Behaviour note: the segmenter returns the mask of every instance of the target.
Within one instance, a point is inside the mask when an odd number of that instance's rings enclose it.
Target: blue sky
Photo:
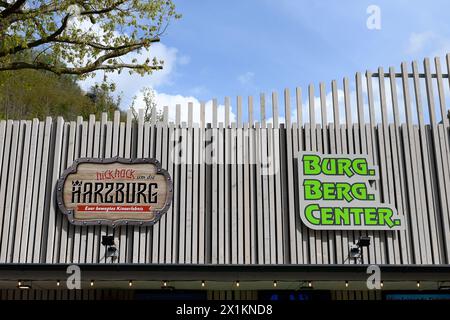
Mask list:
[[[140,86],[151,86],[156,90],[158,103],[163,104],[183,103],[188,100],[207,101],[217,97],[222,104],[225,95],[233,98],[237,95],[258,97],[261,92],[268,93],[275,90],[281,93],[284,87],[294,89],[297,85],[306,88],[309,83],[325,82],[329,88],[331,80],[336,79],[341,83],[344,76],[353,77],[355,72],[368,70],[375,71],[378,66],[399,68],[401,62],[417,59],[420,63],[423,58],[438,55],[443,59],[446,52],[450,52],[450,20],[448,16],[450,5],[449,1],[374,1],[349,0],[337,1],[250,0],[235,1],[189,0],[175,0],[177,11],[183,15],[182,19],[172,22],[153,53],[166,60],[166,70],[142,79],[117,77],[119,91],[123,91],[124,109],[134,95],[138,94]],[[369,30],[365,24],[370,15],[366,12],[369,5],[377,5],[381,11],[381,30]]]

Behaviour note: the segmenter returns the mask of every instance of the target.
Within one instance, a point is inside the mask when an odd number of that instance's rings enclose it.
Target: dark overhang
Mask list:
[[[251,281],[278,279],[288,281],[296,281],[304,279],[313,280],[366,280],[371,273],[368,269],[369,265],[229,265],[221,265],[205,264],[199,265],[183,264],[16,264],[0,264],[0,279],[28,279],[41,280],[62,278],[67,276],[67,268],[71,265],[76,265],[80,267],[84,277],[94,277],[99,280],[110,280],[110,281],[127,279],[144,280],[162,280],[166,279],[179,280],[200,280],[204,279],[222,281],[232,281],[236,279]],[[450,265],[379,265],[383,280],[390,281],[412,281],[416,280],[433,281],[450,281]]]

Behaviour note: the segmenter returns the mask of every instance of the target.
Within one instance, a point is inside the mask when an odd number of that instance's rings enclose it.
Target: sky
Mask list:
[[[442,0],[419,1],[415,0],[375,1],[356,0],[326,1],[265,0],[230,0],[224,1],[202,0],[174,0],[178,12],[182,14],[182,18],[171,22],[161,40],[146,55],[155,56],[165,61],[164,69],[148,76],[129,76],[127,72],[109,77],[117,83],[117,92],[122,94],[122,110],[128,108],[134,96],[138,96],[137,106],[143,106],[140,91],[143,87],[151,87],[155,90],[158,107],[169,105],[169,117],[173,120],[177,102],[187,107],[187,102],[193,102],[196,109],[199,101],[209,102],[213,98],[217,98],[219,103],[219,121],[222,113],[224,97],[231,97],[234,118],[236,113],[234,98],[240,94],[245,102],[247,96],[252,95],[258,101],[260,93],[269,94],[276,90],[281,97],[283,88],[290,88],[292,93],[298,85],[305,90],[310,82],[317,86],[320,81],[325,82],[329,92],[331,80],[336,79],[341,87],[343,77],[353,78],[356,72],[375,71],[381,65],[386,71],[391,65],[399,69],[401,61],[418,60],[420,66],[424,57],[440,56],[444,65],[445,54],[450,51],[450,20],[448,16],[450,2]],[[379,29],[369,29],[367,23],[373,16],[372,5],[379,9]],[[84,81],[82,87],[87,88],[103,77],[99,73],[95,78]],[[187,115],[187,108],[182,108],[182,117]]]

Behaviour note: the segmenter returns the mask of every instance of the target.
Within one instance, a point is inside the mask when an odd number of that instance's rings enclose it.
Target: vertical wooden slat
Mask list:
[[[356,88],[356,98],[358,118],[358,129],[360,144],[360,153],[366,155],[368,154],[366,142],[367,139],[365,129],[365,116],[364,109],[363,92],[362,94],[363,89],[362,84],[361,73],[357,72],[355,76]],[[374,252],[373,250],[374,246],[373,246],[363,248],[363,256],[373,261],[375,257],[374,256]],[[373,232],[369,232],[363,231],[361,236],[368,236],[373,240]]]
[[[329,154],[328,121],[328,116],[326,96],[326,89],[325,85],[322,81],[319,85],[320,95],[321,119],[322,127],[320,131],[320,137],[322,137],[322,141],[321,146],[323,146],[323,150],[320,151],[324,154]],[[325,241],[322,242],[324,252],[330,251],[323,263],[334,263],[335,249],[335,231],[324,231],[326,232],[321,232],[324,237],[325,235]]]
[[[400,214],[404,214],[402,209],[406,206],[405,197],[406,197],[404,189],[406,188],[404,174],[405,169],[403,165],[404,161],[403,154],[401,151],[402,148],[400,135],[401,135],[400,128],[401,118],[400,120],[398,101],[396,80],[395,79],[395,72],[393,67],[390,67],[389,71],[392,105],[394,112],[394,125],[395,131],[394,137],[395,137],[393,149],[395,148],[396,152],[393,151],[393,162],[395,182],[397,192],[395,194],[399,211],[400,209]],[[400,263],[402,259],[408,262],[409,254],[406,248],[408,246],[409,238],[408,234],[404,231],[398,232],[398,231],[394,233],[394,240],[400,238],[402,243],[406,243],[406,246],[400,246],[398,241],[394,241],[394,248],[395,252],[400,251],[402,255],[395,255],[396,263]]]
[[[446,107],[444,86],[443,85],[442,72],[439,57],[435,57],[435,66],[436,78],[439,101],[442,128],[439,128],[439,130],[443,130],[442,135],[442,141],[445,147],[441,152],[442,158],[444,174],[448,178],[443,180],[446,186],[446,190],[447,204],[449,211],[443,213],[443,218],[450,226],[450,184],[449,180],[450,178],[449,174],[450,168],[450,155],[449,148],[450,150],[449,139],[449,118],[448,120],[450,114]],[[450,59],[449,55],[447,55],[447,63],[449,63]],[[447,70],[449,70],[450,66],[447,64]]]
[[[212,263],[218,263],[218,179],[217,152],[218,148],[217,141],[217,100],[213,99],[212,111],[213,115],[213,119],[212,128],[209,130],[211,142],[210,147],[211,153],[208,154],[212,170],[211,179],[211,206],[212,204],[211,212],[209,212],[211,219],[212,224],[211,237],[211,246],[212,250],[211,255],[211,259]]]
[[[85,252],[85,244],[86,228],[81,228],[81,226],[76,226],[74,231],[75,235],[74,240],[74,251],[73,262],[77,263],[84,260]],[[86,122],[81,117],[77,117],[77,129],[78,133],[77,138],[77,145],[78,147],[76,151],[76,157],[78,158],[87,156],[86,155],[87,128]]]
[[[56,128],[54,140],[53,163],[51,178],[51,189],[54,190],[56,182],[60,175],[60,168],[62,140],[64,121],[62,117],[58,117],[56,123]],[[53,262],[53,247],[55,239],[55,225],[56,213],[55,206],[49,204],[49,208],[47,212],[48,216],[48,220],[47,221],[48,225],[47,233],[45,234],[47,241],[46,262],[49,263]],[[55,193],[53,192],[51,193],[50,202],[51,204],[55,203]]]
[[[259,264],[265,264],[265,255],[264,244],[265,240],[264,233],[264,227],[265,223],[263,209],[262,188],[261,179],[262,181],[261,170],[261,130],[259,127],[258,121],[255,125],[255,161],[256,199],[257,204],[256,205],[257,235],[258,261]]]
[[[376,141],[376,124],[374,100],[373,92],[372,75],[371,71],[366,71],[366,77],[367,93],[369,113],[370,129],[367,136],[368,138],[368,146],[372,147],[367,149],[372,156],[371,156],[373,165],[378,165],[378,153]],[[385,236],[378,231],[374,231],[374,238],[375,246],[374,244],[375,254],[375,261],[382,261],[382,254],[381,245],[385,241],[379,238]],[[376,190],[378,199],[381,199],[381,187],[378,181],[375,181],[373,185]]]
[[[437,175],[436,180],[438,181],[439,189],[439,197],[441,209],[441,217],[445,232],[448,236],[450,232],[449,220],[445,218],[448,213],[449,207],[447,196],[448,192],[445,180],[448,176],[444,174],[445,164],[443,167],[443,159],[446,159],[442,155],[439,147],[438,126],[435,111],[435,105],[429,59],[424,59],[424,63],[425,81],[429,115],[433,145],[432,145],[435,157],[435,164],[437,171]],[[448,242],[450,241],[449,237],[446,237],[447,248],[447,260],[448,262],[450,246]]]
[[[179,218],[180,216],[179,224],[179,240],[178,244],[179,252],[178,259],[179,263],[185,263],[185,246],[186,224],[186,204],[185,200],[186,194],[186,154],[187,149],[186,141],[187,143],[186,133],[185,122],[183,122],[180,131],[181,141],[180,145],[181,153],[181,157],[178,158],[180,163],[180,179],[178,184],[180,185],[179,198]]]
[[[166,213],[166,250],[165,263],[173,263],[174,259],[173,252],[173,235],[176,231],[175,216],[174,205],[175,207],[174,199],[173,197],[172,204],[169,209]],[[163,124],[166,126],[165,132],[167,136],[166,143],[163,144],[168,147],[167,164],[167,168],[170,175],[174,180],[175,174],[176,168],[173,162],[175,156],[173,144],[174,144],[174,129],[172,125]],[[155,131],[155,125],[152,128],[152,139]],[[174,185],[174,190],[176,189],[176,185]],[[153,138],[152,141],[153,144]]]
[[[333,79],[332,84],[332,94],[333,116],[333,127],[330,126],[330,139],[331,153],[337,153],[340,148],[340,130],[339,132],[340,126],[340,116],[338,98],[338,94],[337,81]],[[342,233],[339,231],[335,232],[336,252],[336,259],[337,263],[342,263],[347,257],[343,257],[342,244],[343,239],[342,238]]]
[[[162,246],[160,246],[160,241],[162,241],[161,228],[162,230],[163,226],[160,219],[160,221],[152,226],[151,235],[151,244],[148,240],[147,245],[147,254],[149,254],[151,249],[151,258],[152,263],[156,263],[160,262],[159,258],[162,254]],[[157,159],[161,163],[161,154],[162,136],[163,126],[160,124],[158,124],[155,129],[156,133],[155,136],[156,140],[154,146],[154,150],[153,157]],[[184,153],[186,150],[183,150]]]
[[[282,203],[281,181],[280,158],[280,128],[278,118],[278,95],[275,91],[272,95],[272,106],[273,110],[274,126],[271,134],[273,138],[273,142],[272,155],[271,157],[272,161],[272,171],[274,183],[274,206],[275,210],[274,213],[276,217],[275,222],[276,220],[276,263],[282,264],[284,259],[283,248],[283,215],[281,207]]]
[[[0,257],[0,261],[4,263],[11,262],[9,258],[9,250],[11,238],[10,231],[11,226],[14,222],[15,216],[13,213],[13,201],[12,197],[14,193],[14,181],[17,185],[17,179],[15,176],[16,172],[20,172],[20,168],[16,169],[18,143],[19,143],[20,121],[8,121],[7,130],[7,139],[5,152],[5,156],[9,156],[9,161],[5,159],[3,172],[8,172],[8,177],[4,174],[2,178],[2,185],[1,196],[3,200],[1,203],[0,211],[3,215],[3,222]]]
[[[167,238],[167,234],[172,227],[172,225],[168,223],[171,216],[166,213],[160,219],[160,227],[159,250],[159,256],[158,263],[168,263],[167,259],[171,248],[168,247]],[[168,127],[165,123],[162,127],[162,142],[161,150],[161,166],[167,170],[169,169],[169,164],[168,157],[170,157],[170,151],[168,145]],[[153,230],[147,230],[147,237],[153,237]],[[146,138],[149,135],[152,140],[151,130],[153,129],[149,129],[146,134]],[[149,154],[148,152],[144,150],[144,155]],[[147,145],[147,141],[145,144]]]
[[[225,131],[223,122],[220,122],[217,131],[217,145],[216,143],[217,151],[217,163],[218,174],[217,178],[218,188],[217,211],[218,245],[218,263],[222,264],[225,263],[225,225],[224,210],[225,202],[224,195],[225,197],[224,188],[224,154],[225,144],[224,135]]]
[[[232,144],[232,130],[227,128],[231,127],[229,122],[230,120],[229,116],[230,110],[230,100],[227,96],[225,99],[225,151],[225,160],[224,195],[225,199],[224,210],[224,219],[225,247],[225,263],[231,263],[231,255],[230,236],[231,230],[230,226],[231,216],[231,195],[230,178],[232,162],[231,156]]]
[[[267,150],[268,148],[267,129],[265,125],[261,130],[261,141],[260,145],[261,159],[262,180],[262,195],[263,207],[264,243],[264,263],[268,264],[272,263],[271,256],[271,248],[270,229],[271,225],[269,203],[269,195],[270,197],[269,184],[267,172],[267,168],[268,161]]]
[[[192,263],[192,216],[193,212],[192,207],[192,199],[193,193],[188,191],[193,189],[193,172],[192,159],[193,151],[192,153],[193,139],[193,122],[192,124],[193,104],[188,102],[188,123],[186,131],[186,156],[185,161],[186,159],[186,246],[185,259],[186,263]]]
[[[304,234],[307,239],[305,239],[306,243],[308,247],[307,251],[305,251],[307,258],[305,259],[305,263],[315,264],[317,260],[316,244],[316,240],[315,231],[307,228],[305,234]],[[303,150],[308,151],[315,151],[312,146],[312,141],[311,137],[312,131],[310,123],[305,123],[304,128],[305,129],[304,140],[305,142]]]
[[[290,93],[288,89],[285,89],[284,94],[285,117],[286,131],[286,149],[287,171],[287,178],[288,191],[288,213],[289,221],[288,219],[289,231],[289,243],[290,255],[289,262],[293,264],[298,263],[297,255],[296,221],[295,202],[294,187],[294,179],[293,162],[296,157],[294,158],[295,149],[293,153],[292,144],[292,133],[294,129],[291,124],[291,114]]]
[[[261,127],[264,128],[266,127],[266,106],[265,95],[266,94],[262,93],[260,95],[260,113]]]
[[[59,262],[64,263],[68,261],[71,261],[71,257],[73,252],[73,242],[72,242],[74,227],[73,229],[73,225],[69,224],[67,217],[62,216],[61,245],[59,249]],[[68,124],[69,128],[67,150],[67,154],[65,163],[62,163],[62,169],[64,169],[71,166],[73,162],[75,155],[76,137],[76,133],[77,127],[75,122],[73,120]]]
[[[113,121],[107,121],[107,117],[105,115],[103,119],[104,123],[104,128],[105,132],[104,133],[103,156],[106,158],[111,158],[112,154],[113,144],[116,144],[114,138],[113,133],[114,135],[113,128]],[[113,235],[112,228],[104,226],[102,226],[100,236],[100,242],[102,237],[106,235]],[[101,245],[100,248],[100,257],[99,255],[100,262],[108,262],[106,256],[106,250],[105,246]]]
[[[204,103],[201,103],[200,108],[200,116],[201,120],[200,127],[200,142],[201,146],[200,155],[200,174],[199,178],[202,183],[200,183],[199,194],[199,206],[200,204],[199,213],[199,263],[205,263],[205,217],[206,213],[205,202],[205,182],[204,184],[206,166],[205,165],[205,159],[206,155],[205,150],[205,107]]]
[[[319,85],[320,102],[321,112],[321,118],[322,128],[325,129],[328,123],[327,112],[326,98],[326,94],[325,89],[326,91],[325,85],[322,81]]]
[[[35,239],[37,218],[37,207],[39,198],[40,182],[42,171],[42,159],[43,161],[42,152],[43,147],[44,127],[44,122],[40,122],[36,119],[33,120],[33,125],[36,125],[37,136],[35,141],[36,147],[35,165],[33,169],[33,181],[32,192],[33,196],[31,201],[31,208],[29,228],[27,233],[22,236],[27,236],[27,252],[26,256],[19,262],[24,262],[33,263],[33,256]],[[1,134],[1,123],[0,125],[0,136]],[[1,221],[0,223],[0,231],[1,229]]]
[[[249,165],[250,161],[249,156],[250,151],[249,138],[249,125],[248,123],[244,125],[243,130],[242,142],[243,150],[243,188],[244,186],[243,194],[244,198],[243,213],[243,227],[244,261],[245,264],[251,264],[251,225],[250,202],[250,185],[251,181],[250,178]]]
[[[416,150],[416,145],[415,136],[413,130],[413,124],[408,81],[408,72],[405,61],[401,65],[403,97],[405,107],[406,125],[407,127],[404,134],[406,138],[404,145],[406,151],[410,151],[409,158],[405,158],[406,168],[408,171],[410,163],[412,173],[406,173],[406,179],[411,181],[406,185],[409,192],[410,192],[408,204],[413,207],[409,214],[413,215],[412,224],[413,232],[417,232],[419,235],[423,244],[425,236],[427,239],[429,235],[425,234],[424,229],[426,225],[424,219],[426,219],[426,204],[422,202],[425,191],[421,187],[418,176],[417,158],[419,150]],[[416,257],[416,262],[421,260],[428,263],[431,263],[431,247],[430,247],[425,250],[421,250],[421,258]],[[417,219],[419,219],[419,223],[417,225]],[[407,248],[411,248],[410,244]],[[417,229],[419,228],[420,232]]]
[[[57,213],[55,216],[56,221],[55,226],[55,241],[54,241],[52,257],[53,261],[58,262],[59,260],[60,248],[62,247],[61,240],[62,227],[63,219],[63,215]],[[63,123],[63,133],[62,140],[61,155],[59,169],[61,173],[65,169],[65,165],[68,151],[68,143],[69,123]],[[66,250],[65,245],[64,246],[63,250]],[[63,254],[66,255],[66,252]]]
[[[249,97],[249,120],[248,137],[249,159],[249,193],[250,227],[250,247],[251,263],[256,265],[257,261],[257,212],[255,183],[255,165],[256,161],[255,146],[255,129],[253,119],[253,109],[251,97]]]
[[[22,175],[19,189],[21,190],[18,196],[17,216],[17,220],[15,228],[15,244],[13,248],[13,262],[18,262],[26,256],[27,245],[25,236],[28,232],[29,214],[29,209],[32,197],[32,182],[35,148],[36,128],[33,122],[33,127],[31,121],[27,121],[24,123],[25,129],[22,160]],[[25,200],[25,195],[29,198]]]
[[[133,263],[140,263],[144,262],[143,256],[145,252],[145,235],[144,228],[137,226],[129,227],[132,231],[133,237],[132,256],[131,258]],[[138,109],[137,126],[137,133],[136,156],[138,158],[143,158],[144,136],[144,109]]]
[[[387,111],[385,87],[384,72],[382,68],[378,68],[379,78],[379,88],[382,122],[381,131],[379,128],[379,143],[380,149],[385,148],[382,155],[380,150],[381,171],[386,173],[386,178],[381,180],[388,183],[383,188],[383,202],[394,203],[394,190],[392,174],[392,158],[390,149],[389,134],[388,111]],[[386,232],[387,242],[388,247],[387,248],[388,258],[387,263],[394,263],[394,259],[393,236],[391,232]]]
[[[236,179],[237,185],[237,234],[236,232],[237,239],[237,243],[238,263],[243,265],[244,261],[244,251],[245,247],[244,238],[244,192],[243,161],[244,156],[243,143],[243,136],[242,123],[238,114],[237,133],[236,137],[237,139],[236,148],[237,180]],[[237,105],[238,113],[242,109],[240,96],[237,99]]]
[[[95,225],[91,230],[92,230],[92,257],[90,261],[94,263],[98,262],[98,254],[99,256],[98,248],[101,241],[100,238],[100,226]],[[95,129],[94,134],[93,157],[97,159],[100,155],[100,147],[102,130],[101,128],[101,124],[100,120],[95,122],[94,131]]]
[[[194,123],[193,132],[193,182],[192,195],[193,199],[192,210],[192,263],[198,263],[198,250],[199,232],[199,180],[200,154],[200,149],[201,147],[199,138],[200,132],[199,128],[198,123]],[[202,180],[200,183],[204,183]]]

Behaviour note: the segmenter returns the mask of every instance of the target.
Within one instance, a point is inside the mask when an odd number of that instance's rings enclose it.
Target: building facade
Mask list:
[[[111,120],[105,113],[99,120],[93,116],[66,122],[63,118],[39,120],[0,120],[0,278],[1,298],[90,298],[151,298],[192,295],[200,299],[245,299],[270,298],[383,299],[404,291],[441,294],[450,282],[450,157],[448,107],[449,78],[448,73],[450,59],[447,55],[447,73],[443,72],[438,57],[432,63],[426,58],[420,71],[416,62],[401,65],[400,71],[379,69],[376,73],[357,73],[353,82],[344,77],[342,87],[334,80],[328,92],[324,83],[293,92],[284,90],[282,100],[276,93],[243,102],[240,96],[234,102],[227,98],[222,106],[214,99],[211,104],[165,107],[162,120],[153,113],[149,122],[142,112],[135,118],[130,111],[125,122],[121,122],[118,111]],[[64,171],[80,158],[107,159],[117,157],[128,159],[157,159],[173,180],[172,204],[154,225],[73,225],[58,206],[57,183]],[[379,205],[392,205],[402,222],[402,228],[327,227],[313,228],[302,221],[304,181],[301,174],[303,154],[310,154],[362,157],[377,170],[377,178],[369,183]],[[81,290],[68,290],[66,280],[75,273],[66,269],[74,265],[80,268]],[[105,235],[114,237],[110,245],[101,244]],[[367,278],[375,274],[374,287],[368,287]],[[327,201],[316,201],[321,206]]]

